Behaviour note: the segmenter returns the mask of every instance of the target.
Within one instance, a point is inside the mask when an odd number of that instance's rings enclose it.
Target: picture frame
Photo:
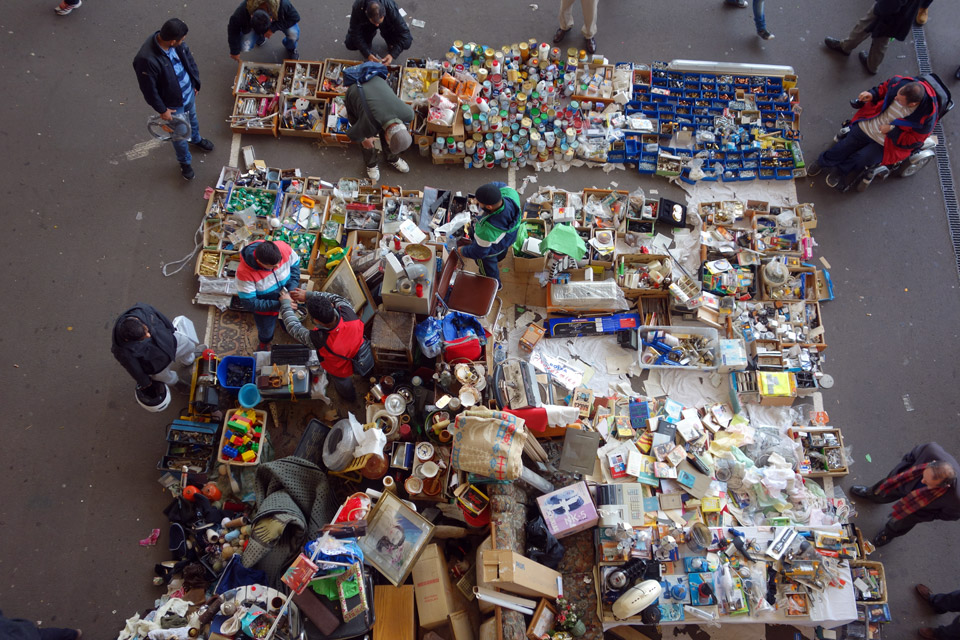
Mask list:
[[[336,584],[343,619],[345,623],[352,620],[368,609],[368,605],[361,567],[361,563],[354,563],[347,570],[337,577]],[[359,594],[360,602],[352,609],[348,609],[347,598],[343,584],[351,578],[355,579],[359,589]]]
[[[366,561],[380,572],[394,586],[398,586],[404,582],[409,575],[420,554],[432,538],[434,525],[406,505],[393,492],[384,492],[369,515],[367,533],[358,542]]]
[[[320,291],[336,294],[346,299],[358,314],[368,300],[366,295],[351,267],[348,260],[344,260],[335,267],[320,287]]]
[[[533,614],[531,621],[526,631],[526,637],[530,640],[539,640],[549,633],[554,630],[554,626],[556,617],[556,608],[546,599],[541,599]]]

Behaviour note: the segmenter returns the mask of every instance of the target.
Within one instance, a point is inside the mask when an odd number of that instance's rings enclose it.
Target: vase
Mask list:
[[[573,627],[572,626],[569,630],[572,636],[577,637],[583,636],[586,632],[586,628],[585,624],[582,620],[578,620]]]

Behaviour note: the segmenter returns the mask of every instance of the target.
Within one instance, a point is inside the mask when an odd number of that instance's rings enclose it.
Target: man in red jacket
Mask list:
[[[300,288],[289,293],[283,291],[280,295],[280,318],[289,334],[300,343],[316,349],[320,363],[343,400],[349,403],[355,402],[357,398],[352,360],[357,354],[364,340],[364,325],[346,299],[334,294],[322,292],[306,292]],[[293,301],[306,304],[306,308],[317,326],[312,330],[305,329],[294,312]]]
[[[859,93],[858,99],[862,104],[852,119],[849,133],[824,152],[807,169],[807,176],[817,176],[824,166],[831,170],[825,181],[830,187],[837,187],[856,177],[862,169],[879,164],[892,165],[908,157],[916,149],[920,147],[933,130],[938,118],[938,105],[934,89],[925,81],[903,76],[895,76],[870,90]]]

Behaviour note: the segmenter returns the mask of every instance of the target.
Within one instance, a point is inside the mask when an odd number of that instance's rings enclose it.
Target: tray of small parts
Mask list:
[[[173,421],[168,427],[167,434],[167,449],[157,466],[158,470],[171,471],[181,471],[184,466],[194,473],[210,473],[212,466],[212,461],[218,445],[219,422],[203,422],[181,418]]]
[[[801,444],[804,455],[800,465],[800,475],[808,477],[836,477],[848,475],[849,471],[842,436],[840,429],[826,427],[791,428],[791,433]]]
[[[710,327],[688,326],[643,326],[638,330],[642,342],[639,357],[640,367],[644,369],[668,369],[706,371],[716,370],[718,363],[718,350],[719,338],[717,330]]]

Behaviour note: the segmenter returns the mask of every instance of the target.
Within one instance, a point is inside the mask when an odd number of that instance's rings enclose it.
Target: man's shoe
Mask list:
[[[960,67],[958,67],[958,68],[955,72],[955,78],[959,80],[960,80]]]
[[[182,177],[186,180],[191,180],[195,177],[195,173],[192,168],[191,164],[181,163],[180,165],[181,173]]]
[[[868,62],[868,55],[864,50],[858,53],[858,58],[861,63],[866,71],[871,75],[877,75],[877,70],[870,69]]]
[[[810,177],[814,177],[820,174],[823,168],[816,162],[814,162],[807,166],[806,176]]]
[[[411,170],[407,162],[401,158],[399,158],[393,163],[389,163],[394,169],[401,173],[407,173]]]
[[[835,171],[831,171],[825,178],[825,182],[829,187],[834,188],[839,186],[841,177],[840,173]],[[870,497],[866,495],[861,496],[862,497]],[[855,493],[854,495],[859,495]]]
[[[263,34],[259,35],[255,43],[255,46],[259,47],[263,45],[266,41],[266,38]]]
[[[850,493],[855,496],[862,498],[870,499],[875,497],[872,487],[861,485],[855,485],[850,489]],[[818,173],[819,171],[819,165],[818,167]]]
[[[936,634],[933,628],[918,628],[918,635],[922,638],[929,640],[936,640],[937,638]]]
[[[555,34],[553,39],[553,43],[557,44],[563,41],[570,30],[568,27],[568,29],[558,28]]]
[[[747,0],[727,0],[724,4],[735,7],[740,8],[747,8],[748,4]]]
[[[928,17],[928,9],[921,7],[918,11],[915,21],[918,26],[922,26],[927,23]]]
[[[257,351],[270,351],[271,347],[271,343],[259,342],[258,344]]]
[[[883,547],[891,542],[893,538],[889,533],[885,527],[875,535],[872,541],[873,545],[877,548]]]
[[[207,139],[202,138],[198,141],[190,141],[190,144],[206,152],[212,151],[214,148],[214,144]]]
[[[586,41],[585,48],[588,54],[594,54],[597,48],[595,38],[587,38]]]
[[[843,49],[842,45],[842,41],[835,38],[829,37],[825,37],[824,43],[827,48],[840,53],[848,57],[851,53]]]
[[[930,588],[923,584],[916,584],[915,589],[917,593],[922,599],[928,603],[931,603],[932,592],[931,592]]]
[[[74,5],[67,4],[64,0],[54,9],[58,15],[63,16],[70,14],[73,10],[78,9],[82,5],[82,1],[79,1]]]
[[[380,181],[380,172],[377,166],[372,167],[367,167],[366,172],[368,177],[374,184]]]
[[[300,55],[297,49],[293,49],[295,50],[288,50],[288,54],[286,59],[291,60],[298,60],[300,59]]]
[[[765,29],[762,29],[757,32],[757,34],[761,39],[768,40],[774,39],[776,36]]]

